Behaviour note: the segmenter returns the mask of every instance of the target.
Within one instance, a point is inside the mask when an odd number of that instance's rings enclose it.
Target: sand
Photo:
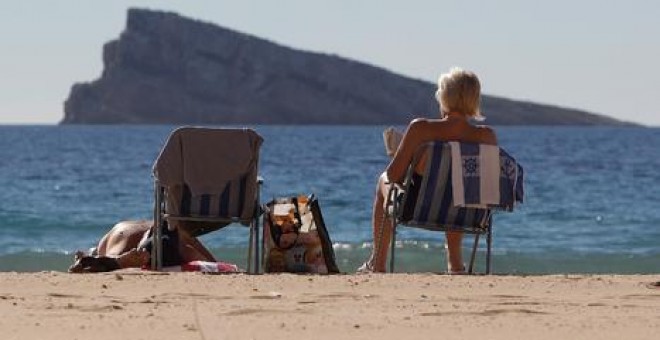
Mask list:
[[[660,335],[660,289],[652,284],[660,280],[660,275],[456,276],[429,274],[389,274],[317,276],[295,275],[207,275],[195,273],[155,273],[128,270],[101,274],[71,274],[56,272],[28,273],[0,273],[0,338],[5,339],[272,339],[618,339],[658,339]]]

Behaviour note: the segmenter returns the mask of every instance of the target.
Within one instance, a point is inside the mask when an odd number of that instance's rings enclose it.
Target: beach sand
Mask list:
[[[0,272],[0,337],[5,340],[14,339],[269,339],[597,339],[657,339],[660,335],[660,289],[652,284],[660,280],[660,275],[562,275],[540,276],[453,276],[430,274],[391,274],[315,276],[299,275],[207,275],[195,273],[156,273],[126,270],[112,273],[94,274],[70,274],[58,272],[24,273]]]

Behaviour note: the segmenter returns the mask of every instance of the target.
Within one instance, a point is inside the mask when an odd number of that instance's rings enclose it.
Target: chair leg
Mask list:
[[[254,211],[254,217],[253,221],[255,228],[254,253],[255,251],[254,264],[255,270],[254,274],[260,274],[260,266],[263,262],[263,255],[265,251],[265,245],[263,239],[260,245],[259,238],[259,219],[261,216],[262,210],[260,205],[261,189],[263,183],[263,179],[258,176],[257,181],[257,188],[255,204]]]
[[[260,235],[259,231],[260,227],[258,216],[254,221],[255,225],[255,243],[254,248],[255,256],[254,260],[255,274],[259,274],[260,272],[260,246],[259,248],[260,240]]]
[[[479,241],[480,236],[479,234],[475,234],[475,240],[472,248],[471,257],[468,269],[468,274],[472,274],[473,272],[475,259]]]
[[[158,182],[155,182],[154,187],[155,204],[154,211],[154,223],[152,233],[151,265],[151,270],[160,271],[162,268],[162,232],[163,200],[163,191]]]
[[[253,272],[253,255],[254,233],[254,221],[252,221],[250,225],[249,232],[248,256],[247,263],[247,270],[248,274],[252,274]]]
[[[491,259],[492,239],[492,230],[491,226],[488,227],[487,236],[487,247],[486,270],[486,274],[490,274],[491,272]]]
[[[260,249],[260,253],[261,257],[259,259],[260,263],[260,267],[265,266],[266,256],[266,246],[265,225],[261,225],[262,235],[261,244],[259,245]]]
[[[390,249],[390,263],[389,267],[390,274],[394,272],[395,257],[395,253],[396,233],[396,223],[393,219],[392,227],[392,231]]]

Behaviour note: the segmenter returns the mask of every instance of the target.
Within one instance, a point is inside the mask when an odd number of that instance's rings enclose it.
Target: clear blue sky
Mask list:
[[[660,18],[660,1],[557,0],[553,1],[493,1],[297,0],[258,1],[188,0],[157,1],[89,0],[0,0],[0,124],[55,124],[63,117],[63,104],[73,82],[90,81],[99,77],[102,69],[102,45],[109,40],[117,38],[125,25],[127,7],[142,7],[172,11],[274,41],[298,49],[330,53],[376,65],[407,76],[434,81],[440,73],[455,65],[476,71],[482,80],[483,93],[588,110],[621,119],[660,126]]]

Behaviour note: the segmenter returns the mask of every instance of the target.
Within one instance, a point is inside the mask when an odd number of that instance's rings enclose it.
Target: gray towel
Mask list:
[[[173,131],[153,166],[153,176],[169,191],[168,206],[170,213],[179,214],[178,203],[172,202],[180,199],[182,187],[187,187],[194,198],[204,195],[221,196],[229,183],[236,182],[247,176],[244,199],[247,206],[253,203],[258,188],[256,183],[259,149],[263,141],[262,137],[250,129],[232,129],[210,128],[184,127]],[[251,213],[250,209],[244,209],[243,217],[248,217]],[[232,200],[236,200],[237,196],[231,194]],[[238,206],[237,201],[231,204]]]

